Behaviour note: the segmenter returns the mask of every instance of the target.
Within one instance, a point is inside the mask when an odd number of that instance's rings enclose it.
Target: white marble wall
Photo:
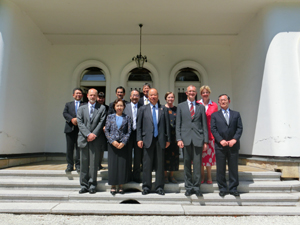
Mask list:
[[[0,100],[1,104],[0,111],[0,154],[8,154],[38,152],[43,152],[45,148],[46,129],[45,127],[48,119],[48,115],[46,110],[47,102],[47,83],[49,60],[48,59],[50,44],[41,32],[28,16],[10,1],[1,0],[0,3],[0,63],[0,94]]]

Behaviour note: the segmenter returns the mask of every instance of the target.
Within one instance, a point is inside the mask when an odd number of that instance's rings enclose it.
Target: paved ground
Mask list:
[[[8,214],[0,214],[1,225],[15,224],[26,225],[42,225],[47,224],[58,225],[65,225],[69,224],[76,225],[88,224],[91,225],[95,224],[108,225],[133,225],[137,224],[139,225],[143,224],[145,225],[152,224],[165,225],[163,224],[180,225],[187,224],[192,225],[196,224],[215,225],[221,224],[224,225],[249,225],[270,225],[268,224],[277,225],[296,225],[300,224],[300,216],[253,216],[243,217],[245,216],[237,217],[210,217],[188,216],[77,216],[55,215],[30,215],[22,214],[24,215]]]

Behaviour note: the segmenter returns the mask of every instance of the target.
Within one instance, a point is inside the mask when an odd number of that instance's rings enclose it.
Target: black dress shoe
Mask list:
[[[124,194],[125,193],[123,189],[121,189],[117,192],[120,194]]]
[[[193,190],[187,190],[186,189],[185,196],[191,196],[193,194]]]
[[[232,191],[234,192],[230,192],[230,195],[236,196],[236,197],[240,196],[239,192],[237,191]]]
[[[89,190],[90,195],[91,194],[95,194],[96,193],[96,189],[93,188]]]
[[[117,193],[116,190],[111,190],[110,192],[113,196]]]
[[[195,191],[195,195],[199,197],[203,196],[201,191],[200,190],[196,190],[198,191]]]
[[[69,165],[68,165],[65,171],[66,172],[72,172],[73,171],[73,167]]]
[[[150,193],[150,191],[146,189],[143,189],[142,194],[142,195],[146,195]]]
[[[165,191],[163,189],[159,189],[155,192],[160,195],[165,195]]]
[[[82,188],[79,192],[79,194],[81,194],[89,192],[89,190],[85,188]]]
[[[223,197],[229,193],[222,191],[220,191],[219,194],[220,197]]]

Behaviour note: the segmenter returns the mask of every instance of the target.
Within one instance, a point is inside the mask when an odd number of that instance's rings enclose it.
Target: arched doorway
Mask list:
[[[179,70],[176,76],[175,83],[175,95],[177,100],[176,104],[178,104],[186,100],[187,99],[186,92],[185,94],[187,86],[192,85],[194,85],[198,91],[201,86],[201,82],[199,78],[201,77],[198,71],[195,70],[191,68],[183,68]],[[196,95],[196,101],[199,100],[197,99],[198,95]]]
[[[130,88],[128,85],[128,81],[129,82],[133,82],[132,84],[129,83],[129,85],[131,85],[136,88],[138,84],[137,83],[135,84],[136,81],[129,81],[129,78],[132,73],[131,72],[135,69],[137,69],[137,66],[135,62],[133,61],[129,63],[123,68],[123,69],[120,75],[120,82],[121,86],[125,87],[126,91],[126,94],[125,99],[129,99],[131,86]],[[145,62],[143,69],[149,70],[148,71],[148,72],[151,78],[152,86],[152,87],[159,89],[159,78],[158,73],[156,69],[151,63],[147,62],[146,64]],[[143,85],[146,81],[148,84],[148,81],[141,80],[140,82],[141,86],[139,88],[143,89],[142,88]]]
[[[202,84],[207,84],[208,86],[208,76],[206,71],[203,66],[198,63],[194,61],[183,61],[181,62],[176,64],[173,68],[170,74],[169,81],[170,79],[170,91],[172,91],[175,95],[176,96],[174,105],[175,104],[177,104],[181,102],[186,99],[186,93],[185,95],[186,88],[190,85],[194,85],[196,88],[198,93]]]
[[[104,72],[100,69],[102,68],[94,67],[88,67],[90,68],[86,68],[82,73],[81,77],[80,86],[83,91],[84,95],[83,96],[83,101],[86,102],[88,101],[87,97],[87,93],[90,88],[94,88],[99,92],[97,93],[101,92],[106,93],[106,80]]]
[[[144,68],[135,68],[131,70],[128,75],[127,88],[129,89],[127,93],[126,92],[126,96],[129,100],[130,92],[135,89],[139,91],[140,93],[140,97],[143,97],[142,90],[143,85],[146,83],[151,84],[149,85],[153,86],[152,77],[151,78],[151,73],[148,69]]]
[[[110,95],[109,97],[110,89],[110,73],[106,65],[99,61],[95,60],[88,60],[79,64],[74,71],[73,74],[71,82],[72,86],[71,87],[72,91],[74,87],[81,87],[85,90],[84,91],[90,87],[98,88],[102,87],[106,87],[105,88],[106,103],[110,101]]]

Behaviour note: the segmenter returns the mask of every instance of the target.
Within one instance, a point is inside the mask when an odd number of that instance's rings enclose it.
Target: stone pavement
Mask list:
[[[88,216],[84,215],[80,216],[64,215],[30,215],[24,214],[20,215],[16,214],[0,214],[0,220],[2,225],[39,225],[43,224],[45,225],[49,224],[79,225],[85,224],[94,225],[120,225],[118,224],[127,225],[153,224],[166,225],[186,225],[184,224],[193,225],[199,224],[212,225],[254,225],[266,225],[270,224],[275,225],[296,225],[300,224],[300,216],[216,216],[152,216],[102,216],[92,215]]]

